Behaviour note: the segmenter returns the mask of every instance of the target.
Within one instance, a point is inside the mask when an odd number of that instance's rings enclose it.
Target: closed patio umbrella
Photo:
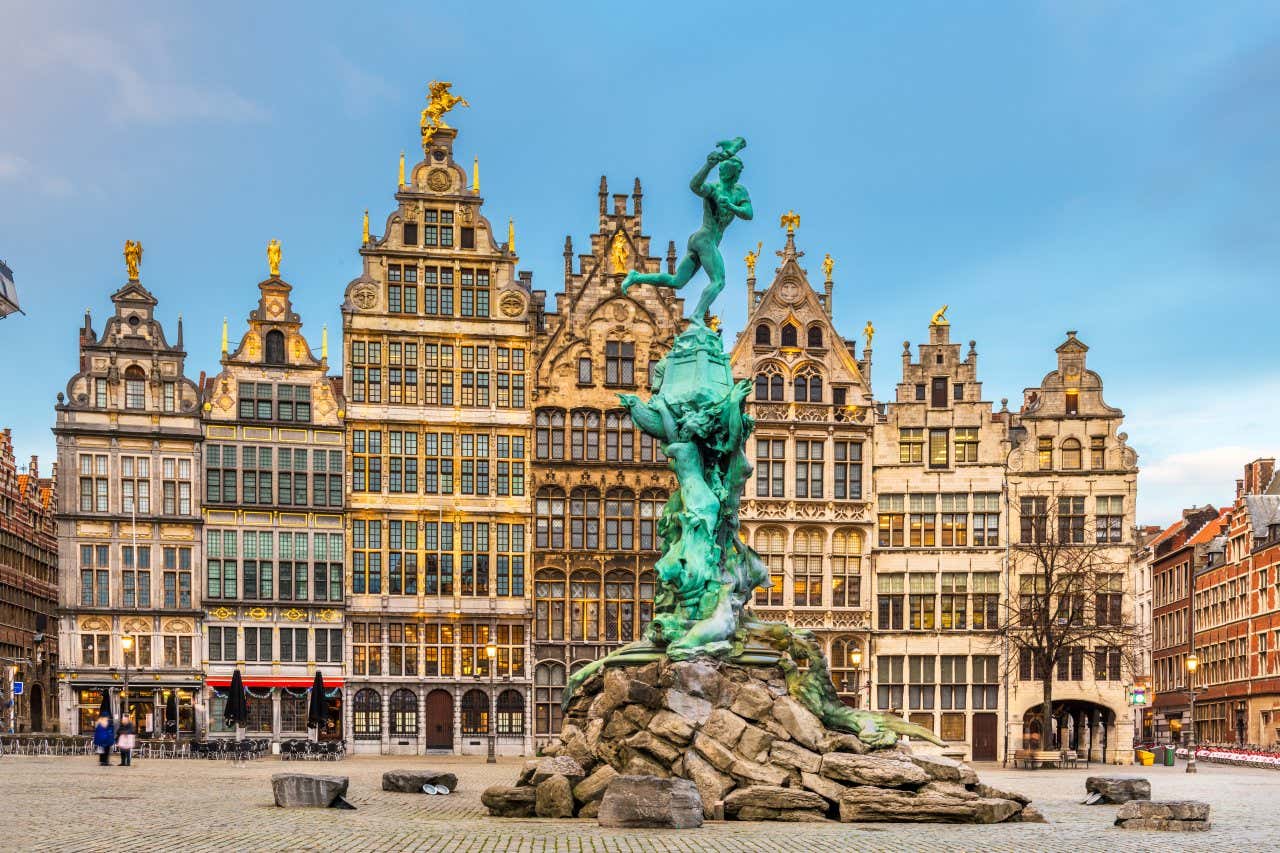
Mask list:
[[[179,727],[179,715],[177,694],[176,690],[171,690],[165,708],[165,732],[176,737]]]
[[[236,737],[238,741],[242,738],[242,729],[247,724],[248,712],[245,689],[241,672],[237,668],[233,674],[228,691],[228,695],[224,711],[224,721],[227,725],[236,727]]]
[[[324,729],[328,721],[328,704],[321,672],[317,669],[310,692],[308,709],[307,722],[308,729],[316,729],[315,740],[319,739],[320,732]]]
[[[100,717],[105,717],[113,721],[115,717],[113,709],[109,690],[104,690],[98,713]]]

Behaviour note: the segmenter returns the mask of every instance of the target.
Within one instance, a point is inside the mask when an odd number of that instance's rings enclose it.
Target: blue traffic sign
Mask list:
[[[23,695],[24,691],[24,681],[14,681],[13,686],[13,696]]]

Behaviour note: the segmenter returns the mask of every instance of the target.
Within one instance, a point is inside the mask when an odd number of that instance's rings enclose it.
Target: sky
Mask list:
[[[745,321],[744,253],[763,240],[762,279],[783,239],[777,216],[793,208],[803,219],[796,240],[816,281],[824,252],[835,257],[835,323],[850,338],[871,318],[877,327],[874,394],[888,399],[899,376],[900,341],[923,342],[931,312],[946,302],[954,341],[976,340],[985,397],[1014,404],[1052,368],[1066,329],[1077,329],[1141,459],[1138,522],[1164,525],[1186,505],[1229,502],[1245,462],[1280,450],[1280,377],[1274,354],[1276,272],[1280,267],[1280,7],[1273,3],[946,2],[872,3],[377,3],[0,3],[6,41],[0,77],[0,255],[14,270],[25,315],[0,320],[0,425],[12,426],[20,463],[35,452],[49,470],[55,397],[77,369],[77,332],[87,306],[99,331],[125,275],[120,249],[127,238],[144,243],[143,279],[167,328],[185,316],[188,376],[216,372],[222,317],[237,338],[256,299],[268,239],[282,240],[285,276],[313,345],[327,322],[336,352],[343,289],[359,272],[360,215],[367,206],[376,232],[392,206],[399,152],[414,157],[427,80],[447,79],[473,106],[451,113],[459,161],[480,157],[485,213],[495,225],[514,218],[521,264],[549,294],[561,288],[564,236],[581,246],[595,227],[599,175],[620,192],[643,180],[646,230],[657,248],[686,239],[700,216],[686,183],[714,141],[739,134],[757,220],[732,226],[723,244],[731,281],[716,306],[729,330]]]

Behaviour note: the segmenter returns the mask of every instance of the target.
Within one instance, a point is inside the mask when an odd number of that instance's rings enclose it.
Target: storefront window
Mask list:
[[[286,688],[281,691],[281,733],[295,733],[304,732],[307,727],[307,714],[309,703],[309,691],[305,689],[296,689]]]
[[[77,693],[78,715],[78,730],[80,734],[92,734],[96,725],[103,696],[103,691],[99,689],[79,689]]]

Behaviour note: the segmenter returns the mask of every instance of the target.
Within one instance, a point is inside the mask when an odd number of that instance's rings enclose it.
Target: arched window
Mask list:
[[[797,531],[793,551],[793,598],[795,606],[822,606],[824,535],[820,530]]]
[[[784,400],[783,387],[783,377],[779,374],[774,374],[770,379],[770,389],[769,400],[775,402],[780,402]]]
[[[639,506],[639,549],[644,550],[659,550],[662,544],[657,531],[657,523],[667,498],[663,493],[652,490],[642,493]]]
[[[769,388],[769,376],[763,373],[759,373],[755,379],[755,401],[767,401]]]
[[[634,523],[635,497],[633,492],[627,489],[612,489],[606,494],[605,511],[606,520],[605,547],[609,550],[632,550],[634,546]]]
[[[797,376],[794,380],[794,402],[808,402],[808,378],[805,376]]]
[[[616,570],[608,573],[605,580],[605,640],[611,642],[628,641],[633,640],[635,592],[634,575],[627,571]]]
[[[1074,438],[1067,438],[1061,444],[1060,451],[1061,467],[1066,470],[1079,470],[1082,466],[1082,446],[1080,441]]]
[[[278,330],[269,330],[265,338],[265,363],[275,365],[285,365],[285,341],[283,333]]]
[[[412,736],[418,734],[418,699],[414,692],[405,688],[395,690],[391,695],[389,700],[390,722],[390,736]]]
[[[570,583],[571,607],[570,615],[571,625],[570,640],[596,642],[599,638],[600,594],[600,577],[598,573],[590,571],[578,571],[573,573]]]
[[[771,345],[771,331],[769,326],[764,323],[759,323],[755,330],[755,344],[758,346],[767,346]]]
[[[600,496],[596,489],[588,487],[578,487],[573,490],[570,497],[570,547],[576,550],[588,549],[593,550],[599,548],[599,530]]]
[[[823,331],[820,325],[815,325],[808,328],[807,333],[807,346],[810,348],[821,348],[823,345]]]
[[[473,689],[466,692],[463,696],[461,704],[461,732],[463,736],[488,734],[489,728],[490,702],[488,695],[479,689]]]
[[[135,409],[139,410],[145,408],[145,372],[136,365],[131,365],[124,371],[125,383],[125,409]]]
[[[380,693],[372,688],[365,688],[358,691],[353,698],[353,735],[356,740],[377,740],[381,739],[382,721],[382,705]]]
[[[773,364],[765,364],[757,375],[755,383],[755,400],[760,401],[770,401],[781,402],[783,398],[783,380],[779,368]]]
[[[798,338],[798,328],[793,324],[788,322],[783,325],[781,332],[781,347],[796,347]]]
[[[563,642],[565,635],[565,600],[566,586],[563,572],[552,569],[539,569],[535,577],[535,636],[537,640],[546,641]]]
[[[852,637],[837,637],[832,642],[830,659],[832,681],[837,691],[841,693],[858,695],[863,678],[859,674],[867,664],[865,658],[861,659],[855,667],[853,660],[856,652],[860,652],[861,646],[857,639]]]
[[[577,383],[583,385],[588,385],[592,384],[592,362],[590,358],[585,356],[578,359],[577,368]]]
[[[519,691],[512,689],[502,691],[498,696],[496,703],[496,734],[501,735],[523,735],[525,730],[525,704],[523,695]]]
[[[606,442],[605,457],[607,461],[616,462],[634,462],[634,426],[628,413],[615,411],[606,413]]]
[[[638,615],[637,636],[642,636],[653,615],[653,604],[656,588],[655,574],[650,569],[640,572],[637,597],[638,607]]]
[[[801,369],[794,378],[794,402],[804,402],[817,403],[822,402],[823,396],[822,380],[821,375],[815,367],[809,366]]]
[[[861,583],[860,560],[862,548],[861,538],[857,532],[838,531],[833,534],[831,559],[832,581],[832,606],[837,608],[842,607],[859,607],[861,599]]]
[[[600,421],[599,412],[592,410],[577,410],[571,414],[571,458],[574,460],[599,461],[599,427]]]
[[[564,454],[565,434],[565,413],[561,410],[541,410],[536,413],[535,420],[535,453],[537,458],[561,460],[565,458]]]
[[[775,528],[767,528],[757,532],[755,538],[755,547],[769,572],[768,586],[755,589],[755,603],[764,606],[783,606],[783,585],[785,549],[785,537],[782,530]]]
[[[822,379],[820,375],[815,374],[809,377],[809,402],[814,403],[818,403],[823,401]]]
[[[565,500],[563,490],[553,486],[544,486],[538,490],[535,500],[535,547],[557,549],[564,547],[564,530]]]
[[[561,698],[566,679],[565,668],[563,664],[556,662],[543,662],[536,665],[534,679],[535,711],[535,732],[541,735],[559,734],[562,724]]]

